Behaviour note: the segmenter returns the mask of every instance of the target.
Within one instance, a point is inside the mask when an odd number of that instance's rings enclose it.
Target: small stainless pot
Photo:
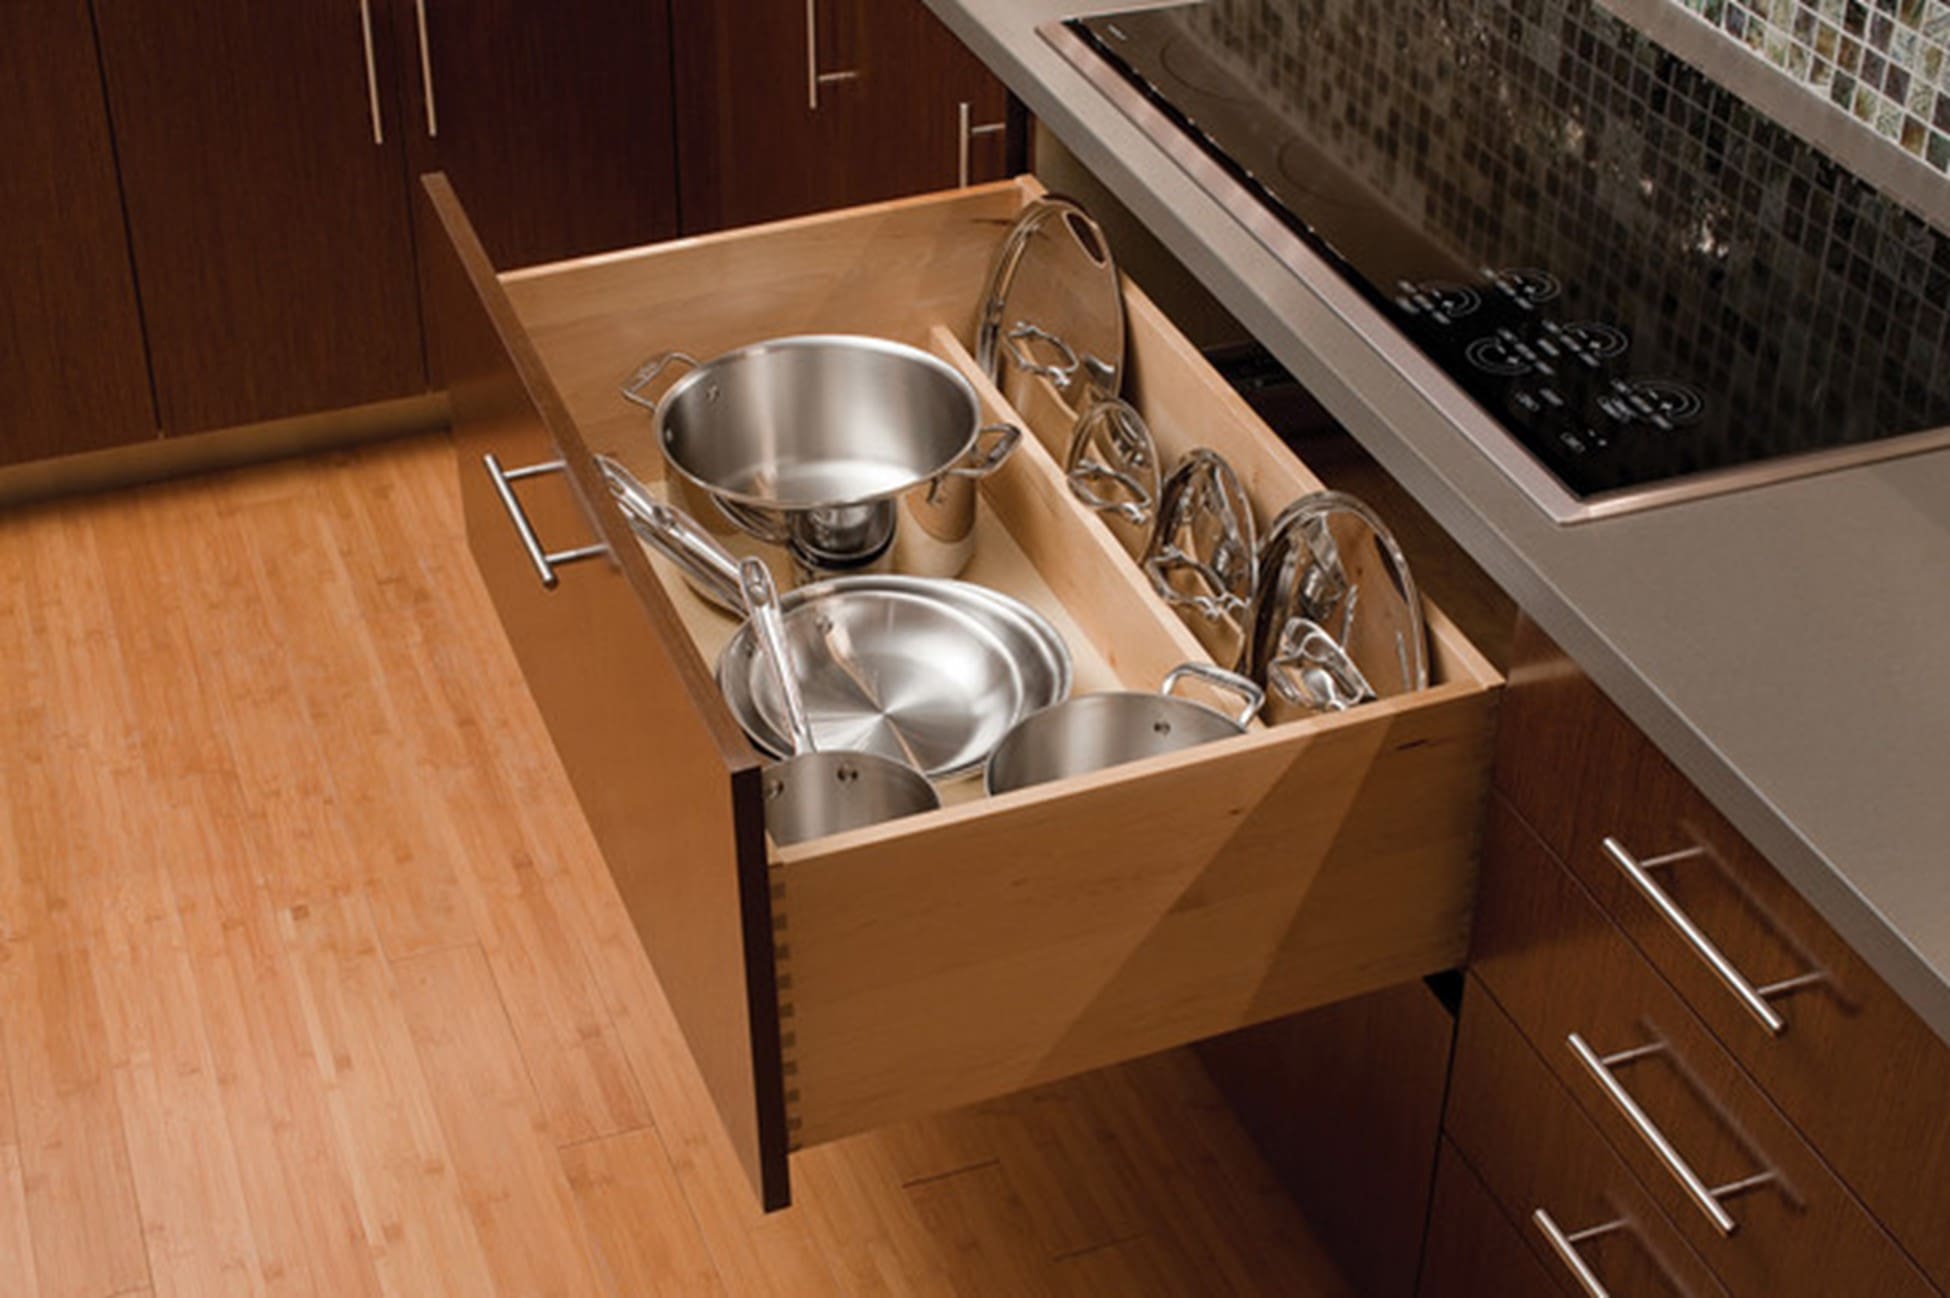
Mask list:
[[[992,795],[1089,772],[1242,734],[1265,700],[1263,692],[1255,683],[1228,670],[1189,662],[1173,669],[1164,679],[1159,692],[1111,691],[1079,696],[1032,714],[1016,724],[990,754],[985,770],[985,786]],[[1173,694],[1176,686],[1193,679],[1238,697],[1241,708],[1231,717],[1194,700]]]
[[[883,570],[930,577],[955,577],[973,554],[977,480],[998,468],[1021,439],[1020,429],[1006,424],[982,426],[975,391],[956,369],[926,352],[891,340],[849,335],[806,335],[758,342],[702,363],[675,351],[647,361],[623,386],[624,397],[653,411],[655,434],[673,483],[686,489],[678,503],[697,515],[701,503],[743,532],[785,548],[797,564],[816,576]],[[646,395],[650,386],[675,363],[692,367],[658,399]]]
[[[767,828],[775,843],[784,846],[939,808],[939,798],[931,783],[917,770],[902,762],[862,751],[818,751],[787,650],[778,593],[768,570],[759,559],[745,558],[740,565],[740,580],[749,619],[782,698],[792,748],[790,754],[765,768],[763,790]]]

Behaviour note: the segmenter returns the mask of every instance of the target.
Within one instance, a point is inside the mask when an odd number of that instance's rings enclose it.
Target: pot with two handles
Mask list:
[[[890,340],[854,335],[804,335],[757,342],[701,363],[677,351],[647,361],[623,386],[623,396],[653,412],[653,431],[679,499],[696,518],[720,517],[734,529],[786,550],[799,571],[812,577],[874,571],[949,578],[963,571],[974,551],[978,480],[999,468],[1020,440],[1020,429],[1004,424],[983,426],[975,390],[953,367],[924,351]],[[647,391],[664,373],[681,364],[690,370],[655,399]]]

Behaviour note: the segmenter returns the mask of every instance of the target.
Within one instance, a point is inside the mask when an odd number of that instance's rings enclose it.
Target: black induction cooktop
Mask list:
[[[1178,158],[1237,212],[1241,195],[1313,251],[1529,454],[1519,482],[1545,467],[1563,492],[1532,491],[1562,522],[1950,442],[1950,238],[1589,0],[1211,0],[1205,3],[1095,17],[1065,24],[1072,59],[1155,135],[1167,123]]]

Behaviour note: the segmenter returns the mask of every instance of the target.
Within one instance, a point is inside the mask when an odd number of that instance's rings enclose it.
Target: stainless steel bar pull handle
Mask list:
[[[555,552],[545,551],[511,484],[522,479],[562,471],[567,467],[562,460],[549,461],[511,470],[505,469],[493,453],[483,456],[486,470],[544,587],[552,589],[558,584],[557,567],[609,553],[607,544],[598,543]]]
[[[373,141],[376,146],[384,146],[384,137],[380,99],[377,83],[375,51],[371,17],[370,0],[360,0],[360,14],[363,45],[364,66],[367,84]]]
[[[426,130],[429,138],[437,138],[438,130],[435,90],[428,34],[427,7],[426,0],[415,0],[419,50],[423,90]]]
[[[859,79],[859,69],[848,69],[823,72],[819,70],[817,31],[818,17],[817,0],[806,0],[806,25],[807,81],[809,109],[816,111],[820,108],[819,92],[820,86]]]
[[[959,124],[958,135],[958,185],[966,188],[970,182],[970,166],[971,146],[974,137],[1000,133],[1006,130],[1006,121],[976,124],[972,123],[972,102],[960,101],[958,107]]]
[[[1621,1220],[1616,1220],[1575,1232],[1566,1233],[1545,1209],[1539,1208],[1532,1213],[1532,1220],[1554,1254],[1560,1259],[1584,1293],[1591,1298],[1610,1298],[1609,1292],[1579,1252],[1577,1246],[1586,1241],[1624,1228],[1626,1223]]]
[[[1709,1187],[1616,1077],[1614,1068],[1664,1052],[1666,1046],[1660,1041],[1600,1057],[1578,1032],[1570,1033],[1566,1042],[1608,1099],[1675,1178],[1687,1196],[1721,1235],[1732,1236],[1739,1225],[1721,1201],[1774,1181],[1774,1172],[1765,1171],[1716,1187]]]
[[[1769,999],[1823,981],[1824,974],[1812,972],[1763,986],[1753,985],[1678,905],[1652,875],[1653,870],[1704,857],[1706,851],[1698,846],[1640,861],[1616,838],[1607,835],[1602,841],[1603,850],[1650,905],[1671,926],[1750,1015],[1771,1035],[1782,1035],[1788,1027],[1785,1018],[1769,1004]]]

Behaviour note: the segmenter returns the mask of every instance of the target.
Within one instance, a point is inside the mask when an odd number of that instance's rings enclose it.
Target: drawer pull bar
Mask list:
[[[1610,1293],[1578,1251],[1577,1244],[1626,1228],[1627,1222],[1616,1220],[1570,1233],[1565,1232],[1545,1209],[1539,1208],[1532,1213],[1532,1220],[1553,1252],[1561,1260],[1588,1298],[1610,1298]]]
[[[566,466],[563,460],[548,461],[511,470],[504,469],[495,454],[489,453],[484,456],[485,467],[544,588],[554,589],[558,582],[556,567],[606,554],[610,551],[606,544],[598,543],[556,552],[545,551],[515,493],[511,483],[522,479],[563,471]]]
[[[965,189],[970,184],[971,166],[971,147],[974,136],[997,134],[1006,130],[1006,121],[977,124],[972,123],[972,102],[959,100],[958,111],[959,120],[958,133],[958,184]]]
[[[424,110],[427,136],[434,139],[438,137],[435,87],[428,34],[427,0],[415,0],[418,39],[423,88]]]
[[[1771,1035],[1782,1035],[1788,1026],[1785,1018],[1768,1003],[1769,996],[1777,996],[1822,981],[1824,975],[1815,971],[1758,988],[1748,980],[1649,873],[1656,869],[1704,856],[1704,849],[1695,847],[1640,861],[1614,837],[1606,836],[1602,841],[1603,850],[1639,892],[1694,951],[1756,1021]]]
[[[1616,1077],[1612,1069],[1664,1051],[1663,1043],[1637,1047],[1601,1058],[1579,1033],[1572,1032],[1566,1041],[1584,1068],[1601,1087],[1606,1096],[1680,1184],[1683,1191],[1722,1236],[1733,1236],[1738,1224],[1720,1201],[1774,1181],[1774,1172],[1765,1171],[1710,1189]]]
[[[376,65],[370,6],[370,0],[360,0],[360,14],[365,74],[367,83],[371,124],[374,144],[381,147],[385,143],[376,70]]]
[[[819,88],[824,85],[857,80],[860,74],[857,68],[820,73],[817,46],[817,0],[806,0],[806,42],[809,109],[816,112],[819,108]]]

